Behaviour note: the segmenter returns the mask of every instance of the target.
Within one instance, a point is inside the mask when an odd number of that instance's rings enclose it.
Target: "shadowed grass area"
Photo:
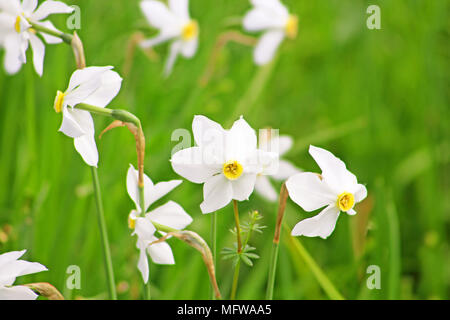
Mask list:
[[[342,159],[369,191],[369,197],[357,207],[358,216],[341,215],[330,239],[300,238],[287,241],[289,230],[284,230],[280,247],[274,299],[324,299],[342,297],[349,299],[448,299],[450,292],[449,230],[450,194],[449,23],[450,2],[444,0],[428,1],[392,1],[284,0],[285,4],[299,16],[299,36],[294,40],[284,41],[273,64],[260,68],[253,65],[251,48],[234,43],[228,44],[220,55],[211,81],[203,87],[200,82],[217,38],[223,31],[241,29],[227,26],[228,17],[241,17],[250,6],[246,0],[191,0],[191,15],[197,19],[201,28],[199,49],[193,60],[178,59],[171,76],[164,80],[162,73],[168,45],[158,46],[155,50],[159,58],[152,62],[140,49],[136,50],[130,72],[124,79],[121,93],[111,102],[111,107],[127,109],[140,117],[147,140],[146,172],[155,182],[178,178],[168,160],[178,141],[171,141],[172,132],[178,128],[190,128],[194,114],[203,114],[224,125],[230,125],[241,113],[254,128],[272,127],[294,137],[296,143],[286,157],[306,171],[320,170],[306,151],[310,143],[326,148]],[[26,260],[40,262],[48,267],[48,272],[19,278],[18,283],[45,281],[52,283],[68,298],[107,298],[107,292],[90,170],[74,150],[72,140],[58,132],[62,116],[52,109],[55,92],[66,88],[70,75],[76,69],[70,47],[62,45],[47,45],[43,78],[38,78],[30,62],[14,77],[0,70],[0,253],[27,248]],[[129,164],[136,161],[134,138],[125,128],[113,130],[97,141],[100,155],[99,173],[119,298],[134,299],[142,297],[142,281],[137,269],[138,250],[127,226],[128,214],[134,205],[126,193],[125,180]],[[135,31],[140,30],[150,37],[155,32],[147,28],[137,1],[66,1],[81,8],[82,19],[79,34],[84,43],[88,65],[112,65],[122,76],[128,42]],[[172,266],[150,265],[153,299],[208,299],[210,294],[207,271],[199,254],[176,239],[169,239],[177,264]],[[253,194],[248,202],[240,203],[241,217],[251,210],[259,210],[267,227],[262,234],[254,234],[251,243],[260,257],[252,269],[242,264],[237,299],[264,299],[277,206]],[[158,204],[171,199],[180,203],[194,219],[191,228],[209,242],[210,217],[201,214],[202,186],[185,181]],[[231,204],[217,213],[217,252],[233,244],[233,211]],[[218,258],[217,278],[224,297],[229,297],[232,278],[231,261]],[[381,9],[382,30],[369,30],[366,26],[368,4],[378,4]],[[289,200],[285,220],[288,227],[311,215]],[[70,291],[66,287],[68,265],[78,265],[81,270],[81,289]],[[381,290],[369,290],[366,285],[369,265],[378,265],[381,271]],[[300,252],[304,247],[328,280],[317,280],[317,272]],[[109,119],[94,116],[98,134],[109,124]],[[65,16],[51,18],[60,29],[65,30]]]

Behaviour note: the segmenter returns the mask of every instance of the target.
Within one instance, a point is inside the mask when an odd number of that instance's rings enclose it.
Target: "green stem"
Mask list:
[[[241,231],[240,227],[239,216],[238,205],[236,200],[233,200],[233,205],[235,222],[236,226],[237,245],[237,250],[238,254],[240,254],[242,250],[241,237]]]
[[[233,200],[233,205],[235,222],[236,226],[237,246],[237,254],[240,255],[242,251],[241,234],[240,224],[239,220],[239,216],[238,205],[236,200]],[[232,291],[231,290],[230,300],[234,300],[236,296],[240,267],[240,256],[239,259],[236,264],[235,267],[233,278]]]
[[[109,244],[106,225],[102,201],[99,181],[97,169],[96,167],[91,167],[92,171],[93,186],[95,191],[95,196],[97,208],[99,228],[101,236],[102,242],[104,261],[106,273],[108,281],[108,285],[110,297],[113,300],[117,300],[117,297],[115,285],[114,274]]]
[[[234,272],[233,279],[232,288],[230,296],[230,300],[235,300],[237,291],[237,287],[238,283],[240,268],[240,261],[241,263],[240,257],[236,264]]]
[[[134,124],[136,127],[140,128],[141,124],[140,120],[133,114],[125,110],[121,109],[117,109],[103,108],[83,103],[80,103],[75,106],[76,109],[84,110],[94,114],[111,117],[117,120]]]
[[[271,261],[269,268],[268,285],[266,293],[266,300],[272,300],[273,298],[273,293],[274,289],[275,279],[277,264],[279,245],[279,243],[273,243],[272,248],[270,261]]]
[[[59,31],[50,29],[29,20],[28,21],[31,25],[33,29],[39,32],[47,34],[62,39],[65,43],[70,44],[71,44],[73,37],[72,35],[63,33]]]
[[[216,240],[217,226],[217,216],[216,212],[213,212],[211,218],[211,237],[213,261],[213,265],[216,272],[217,274],[216,263],[216,252],[217,244]],[[211,300],[215,300],[215,292],[213,287],[211,285]]]
[[[289,195],[286,186],[283,182],[280,192],[279,199],[279,204],[276,223],[272,249],[271,256],[271,260],[269,270],[268,280],[268,284],[266,292],[266,300],[273,300],[273,293],[274,289],[276,272],[278,255],[279,248],[279,244],[283,219],[286,206],[287,199]]]

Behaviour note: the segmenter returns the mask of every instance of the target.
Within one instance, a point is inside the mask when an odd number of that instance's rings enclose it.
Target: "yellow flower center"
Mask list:
[[[136,223],[136,219],[131,217],[129,217],[128,220],[128,227],[131,229],[135,229]]]
[[[16,32],[19,33],[21,32],[21,16],[17,16],[15,23],[14,27],[15,25],[15,28]]]
[[[198,35],[199,31],[199,29],[197,21],[193,20],[192,20],[184,26],[182,30],[182,39],[186,41],[190,40]]]
[[[242,165],[238,162],[234,160],[233,160],[226,162],[223,167],[223,173],[227,179],[231,180],[235,180],[239,178],[242,174],[243,173],[243,169]]]
[[[64,100],[65,94],[62,92],[58,90],[55,99],[54,104],[54,108],[57,113],[60,113],[62,110],[62,108]]]
[[[354,195],[348,192],[342,192],[338,197],[337,204],[340,209],[340,210],[345,212],[353,208],[355,201]]]
[[[287,37],[292,39],[296,37],[298,32],[298,17],[295,15],[290,15],[285,26],[285,32],[287,36]]]

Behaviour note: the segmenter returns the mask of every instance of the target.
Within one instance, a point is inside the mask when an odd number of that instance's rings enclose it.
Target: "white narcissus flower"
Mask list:
[[[20,285],[12,286],[16,279],[16,277],[48,270],[45,266],[35,262],[30,262],[18,259],[27,251],[23,250],[19,251],[8,252],[0,255],[0,300],[35,300],[38,296],[30,288]]]
[[[52,14],[70,13],[74,10],[63,2],[55,1],[45,1],[37,8],[38,0],[24,0],[21,2],[18,0],[0,0],[0,41],[6,51],[4,61],[5,70],[10,74],[16,74],[21,68],[22,64],[26,63],[26,52],[30,43],[33,53],[33,61],[36,72],[41,76],[43,72],[43,65],[45,52],[45,48],[44,44],[36,34],[36,30],[32,28],[31,23],[35,23],[52,30],[58,31],[49,20],[41,21]],[[62,39],[40,32],[39,33],[44,39],[46,43],[51,44],[61,43]]]
[[[173,201],[169,201],[165,204],[151,211],[147,212],[150,205],[168,193],[182,182],[181,180],[173,180],[154,184],[148,176],[144,174],[144,203],[145,215],[141,217],[141,210],[138,183],[138,172],[131,164],[127,176],[127,190],[130,197],[136,204],[136,210],[132,210],[129,216],[129,227],[134,230],[132,235],[137,235],[137,247],[140,251],[138,267],[142,275],[144,282],[148,283],[149,273],[147,254],[149,254],[153,262],[159,264],[173,264],[175,263],[172,251],[169,245],[165,242],[150,244],[158,239],[155,235],[156,229],[152,222],[154,222],[174,229],[181,230],[191,223],[192,219],[179,204]]]
[[[263,31],[264,32],[257,44],[254,51],[254,60],[257,65],[264,65],[271,61],[277,49],[285,37],[294,38],[297,36],[298,28],[298,20],[297,16],[290,14],[285,6],[278,0],[250,0],[254,7],[245,15],[243,22],[244,29],[251,32]]]
[[[149,0],[145,0],[141,2],[140,6],[150,25],[156,28],[161,32],[155,37],[141,42],[141,47],[146,48],[152,47],[166,41],[173,40],[170,46],[169,52],[169,56],[166,63],[164,72],[166,76],[170,74],[178,54],[182,55],[186,58],[190,58],[194,56],[198,46],[198,41],[199,27],[197,21],[190,18],[189,11],[189,0],[169,0],[167,5],[159,1]]]
[[[262,164],[276,156],[272,153],[266,152],[257,149],[257,138],[255,132],[242,117],[234,123],[230,130],[224,130],[221,125],[203,116],[194,116],[192,127],[194,138],[197,146],[178,151],[172,157],[171,161],[174,171],[188,180],[195,183],[204,183],[203,191],[204,199],[200,206],[203,213],[211,213],[226,206],[233,199],[239,201],[247,200],[254,189],[257,174],[262,171]]]
[[[278,161],[272,171],[272,166],[264,167],[262,172],[256,176],[255,191],[269,201],[276,201],[278,197],[278,193],[273,186],[269,178],[279,181],[284,181],[293,175],[302,171],[290,162],[280,158],[289,151],[293,144],[293,140],[290,136],[284,135],[279,136],[277,135],[272,137],[271,130],[263,130],[260,135],[259,144],[261,150],[267,151],[276,150],[280,159],[275,159]]]
[[[73,73],[70,79],[69,86],[65,92],[58,91],[54,103],[54,108],[57,113],[63,112],[63,119],[62,124],[59,130],[69,137],[74,138],[74,144],[76,149],[88,165],[97,167],[98,162],[98,152],[95,141],[95,132],[94,123],[91,114],[87,111],[77,109],[73,108],[78,104],[83,103],[102,108],[106,107],[110,102],[118,93],[121,86],[122,78],[114,71],[112,71],[113,67],[108,66],[106,67],[90,67],[78,70]]]
[[[297,236],[303,235],[310,237],[318,236],[325,239],[332,233],[335,227],[340,211],[345,212],[350,215],[357,214],[353,208],[355,204],[363,200],[367,195],[367,190],[365,186],[358,183],[356,176],[347,170],[345,163],[328,151],[314,146],[310,146],[309,152],[322,170],[322,175],[309,172],[298,173],[287,180],[286,184],[290,198],[306,211],[310,212],[326,206],[318,215],[301,221],[293,228],[292,235]]]

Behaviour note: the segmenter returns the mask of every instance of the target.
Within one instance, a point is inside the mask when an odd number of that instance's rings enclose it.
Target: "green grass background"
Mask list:
[[[171,141],[172,130],[190,127],[194,114],[203,114],[227,126],[241,113],[255,129],[270,126],[294,137],[296,144],[286,158],[307,171],[319,170],[307,152],[309,144],[323,147],[338,155],[369,189],[369,197],[359,205],[357,217],[342,215],[330,239],[310,238],[298,239],[346,299],[448,299],[450,291],[449,216],[450,211],[449,146],[449,1],[388,1],[286,0],[287,7],[299,16],[299,36],[293,41],[284,42],[274,63],[262,69],[252,63],[251,48],[230,43],[221,54],[213,78],[205,88],[198,85],[218,35],[227,30],[239,30],[240,26],[229,26],[227,17],[240,17],[251,7],[246,0],[191,0],[191,15],[198,20],[201,28],[199,50],[192,60],[178,59],[171,77],[163,80],[162,71],[167,45],[156,47],[161,61],[150,61],[140,50],[136,51],[131,72],[124,78],[122,90],[110,107],[129,109],[142,119],[147,140],[146,172],[155,182],[177,178],[168,161],[175,142]],[[0,71],[0,227],[3,233],[0,252],[27,249],[26,260],[43,262],[49,272],[19,278],[16,282],[49,281],[70,298],[106,298],[107,292],[90,172],[74,149],[72,140],[57,131],[62,117],[52,109],[55,91],[65,89],[75,66],[70,48],[62,44],[47,47],[43,78],[38,78],[29,62],[15,77]],[[119,299],[141,299],[142,286],[137,267],[138,250],[127,226],[127,217],[133,205],[126,192],[125,179],[129,163],[135,163],[134,139],[124,128],[107,133],[98,143],[100,155],[99,171],[116,278],[120,285]],[[80,36],[84,43],[88,65],[112,65],[123,75],[126,45],[134,31],[141,30],[152,36],[136,1],[67,1],[80,6],[82,16]],[[208,275],[199,254],[176,239],[170,239],[177,265],[169,266],[151,265],[152,294],[155,299],[207,299],[209,295]],[[240,203],[241,217],[253,208],[260,211],[268,228],[250,241],[261,257],[252,268],[242,267],[238,295],[240,299],[264,299],[271,244],[275,221],[276,206],[253,194],[249,202]],[[274,297],[278,299],[329,299],[302,256],[295,251],[285,229],[280,252]],[[194,219],[191,229],[210,241],[210,216],[201,214],[202,187],[185,181],[159,203],[172,199],[180,203]],[[232,245],[232,207],[218,211],[218,249]],[[228,298],[233,270],[229,261],[218,260],[218,279],[223,295]],[[381,7],[382,30],[368,30],[366,9],[370,3]],[[81,269],[81,290],[66,289],[66,267],[77,264]],[[381,290],[368,290],[366,267],[377,264],[381,270]],[[285,218],[289,226],[310,215],[289,200]],[[111,120],[95,116],[96,128],[99,133]],[[63,30],[67,30],[63,16],[51,19]],[[365,230],[364,218],[369,218],[367,237],[355,236]]]

